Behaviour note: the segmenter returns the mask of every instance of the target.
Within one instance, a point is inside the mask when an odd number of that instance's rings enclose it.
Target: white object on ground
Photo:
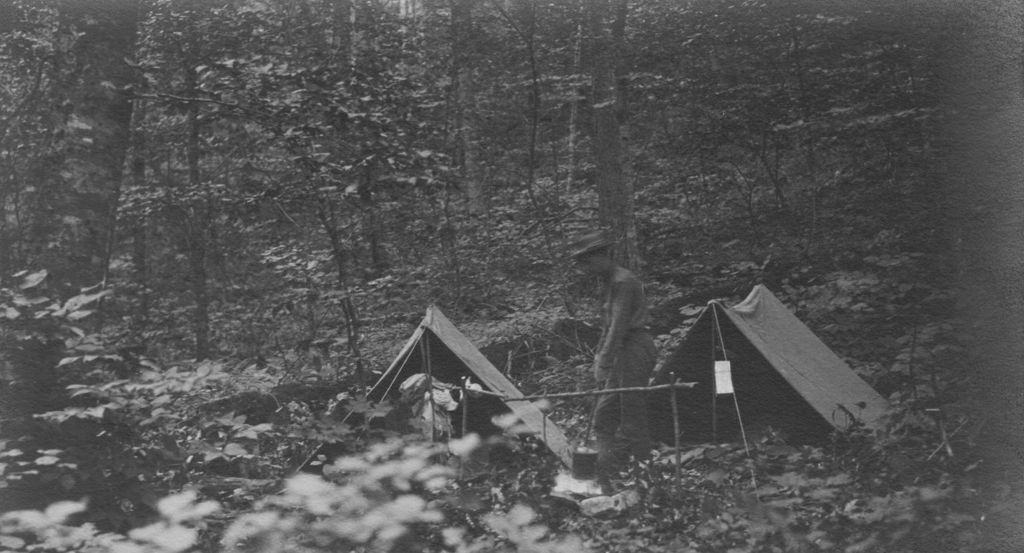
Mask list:
[[[626,490],[612,496],[599,496],[586,499],[580,502],[580,506],[583,514],[594,517],[614,516],[622,513],[628,509],[640,503],[640,496],[638,492],[634,490]]]
[[[570,494],[588,497],[596,496],[602,494],[601,488],[597,481],[592,479],[583,480],[574,478],[571,473],[562,471],[558,473],[555,478],[555,484],[551,493],[563,496]]]

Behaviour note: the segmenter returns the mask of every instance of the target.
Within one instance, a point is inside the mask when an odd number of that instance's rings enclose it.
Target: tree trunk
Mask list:
[[[627,174],[626,152],[623,137],[626,130],[623,86],[619,86],[620,54],[623,45],[626,11],[626,0],[595,0],[590,3],[589,22],[591,31],[593,126],[592,154],[596,169],[599,220],[602,226],[609,228],[618,238],[617,257],[625,266],[636,269],[640,264],[634,216],[633,185]]]
[[[139,221],[134,224],[132,231],[132,263],[134,271],[135,303],[136,301],[135,312],[132,318],[132,332],[140,342],[144,342],[144,331],[148,323],[149,315],[148,241],[145,221]]]
[[[568,163],[566,185],[566,191],[568,192],[572,190],[575,184],[578,156],[577,151],[579,106],[580,102],[576,99],[577,93],[574,91],[570,106],[570,110],[568,126]],[[583,32],[582,25],[577,25],[577,35],[574,40],[573,67],[573,75],[580,73]]]
[[[208,227],[210,223],[209,206],[201,199],[197,198],[187,210],[188,225],[186,226],[189,268],[189,280],[194,303],[193,319],[194,353],[197,360],[207,359],[210,353],[209,297],[207,267]],[[188,170],[188,183],[191,189],[198,193],[203,185],[200,167],[200,133],[198,117],[199,103],[194,101],[189,103],[187,118],[186,154]],[[186,63],[185,72],[185,82],[189,97],[197,96],[196,76],[193,63]]]
[[[331,40],[338,66],[344,68],[345,76],[350,78],[353,72],[355,61],[355,50],[353,46],[355,15],[353,0],[331,0],[331,12],[333,20],[333,33]]]
[[[128,142],[133,103],[126,88],[132,81],[132,70],[123,60],[133,55],[138,9],[136,2],[121,0],[98,0],[89,2],[65,1],[60,6],[62,20],[71,28],[81,33],[71,50],[72,70],[61,84],[67,105],[73,106],[66,119],[67,152],[58,172],[68,188],[56,219],[65,227],[63,234],[73,237],[64,250],[65,266],[58,270],[60,280],[78,286],[96,283],[104,277],[110,253],[119,185]]]
[[[207,359],[210,352],[209,329],[209,297],[207,285],[206,256],[206,248],[202,237],[193,235],[191,244],[189,246],[189,278],[194,304],[193,319],[194,353],[197,360]],[[193,218],[192,225],[198,226],[203,223]]]
[[[347,289],[349,284],[348,279],[348,260],[350,256],[344,244],[336,213],[335,204],[328,198],[320,197],[316,203],[317,215],[322,227],[327,235],[331,248],[332,258],[334,262],[339,289]]]
[[[131,222],[132,236],[132,252],[133,282],[135,309],[131,320],[132,334],[140,344],[145,345],[144,331],[148,323],[149,307],[149,276],[147,222],[146,217],[139,217]],[[145,175],[146,168],[145,155],[145,133],[137,132],[136,137],[133,141],[131,167],[132,184],[140,189],[146,186]],[[142,119],[137,115],[144,110],[136,108],[136,119]]]
[[[810,121],[812,117],[812,112],[810,104],[810,92],[808,88],[806,72],[804,68],[803,57],[803,47],[800,34],[801,30],[796,24],[790,26],[791,42],[790,56],[792,60],[793,70],[797,85],[797,92],[800,115],[804,121]],[[815,146],[815,138],[809,129],[803,129],[801,133],[807,173],[808,177],[814,179],[819,178],[816,174],[818,169],[817,154]]]
[[[451,15],[452,73],[452,83],[454,87],[454,126],[456,133],[456,157],[459,163],[462,186],[467,198],[467,207],[470,214],[479,215],[486,211],[487,198],[480,165],[475,124],[475,115],[476,93],[474,83],[475,78],[470,58],[472,32],[472,7],[475,0],[456,0],[452,6]]]
[[[529,62],[531,83],[530,87],[528,152],[526,185],[530,200],[539,213],[542,213],[534,190],[535,186],[537,158],[537,147],[541,106],[540,77],[536,52],[536,32],[537,20],[535,5],[531,3],[525,14],[527,19],[522,34]]]
[[[373,188],[375,180],[374,171],[371,166],[366,166],[364,174],[364,183],[359,189],[359,195],[363,218],[363,236],[369,251],[369,264],[364,273],[370,278],[378,278],[388,269],[384,242],[382,238],[382,226],[380,222],[379,209],[373,195]]]

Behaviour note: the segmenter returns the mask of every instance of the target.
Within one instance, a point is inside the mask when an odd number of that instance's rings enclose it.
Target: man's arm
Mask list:
[[[594,365],[595,378],[600,382],[610,377],[623,342],[632,315],[635,311],[640,297],[640,290],[639,283],[633,280],[612,283],[610,313],[610,318],[602,341],[599,345]]]

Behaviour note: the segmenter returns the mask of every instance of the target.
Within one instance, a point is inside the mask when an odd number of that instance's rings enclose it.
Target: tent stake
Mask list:
[[[467,381],[464,377],[461,382],[461,398],[462,406],[461,429],[460,439],[465,440],[468,425],[469,397],[467,393]],[[462,480],[464,477],[464,471],[466,459],[460,457],[459,462],[458,480]]]
[[[678,406],[677,393],[675,387],[671,391],[671,402],[673,419],[674,435],[675,461],[675,470],[674,472],[676,493],[681,489],[681,462],[680,439],[680,433],[678,413]],[[676,379],[675,372],[671,371],[672,379],[674,383]]]
[[[755,495],[759,496],[757,489],[758,486],[755,474],[754,461],[750,453],[748,442],[740,411],[737,398],[735,392],[733,394],[734,403],[746,454],[750,463],[751,463],[750,468],[751,481]]]
[[[541,410],[543,426],[542,424],[542,441],[547,442],[547,430],[548,422],[547,413]]]
[[[468,398],[467,389],[465,381],[463,379],[461,387],[462,414],[461,421],[461,432],[460,437],[465,439],[468,425]]]

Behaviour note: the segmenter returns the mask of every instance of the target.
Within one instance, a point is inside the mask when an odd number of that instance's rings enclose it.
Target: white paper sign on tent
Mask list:
[[[731,376],[731,365],[730,361],[715,361],[714,365],[715,381],[715,390],[718,395],[734,393],[733,384]]]

